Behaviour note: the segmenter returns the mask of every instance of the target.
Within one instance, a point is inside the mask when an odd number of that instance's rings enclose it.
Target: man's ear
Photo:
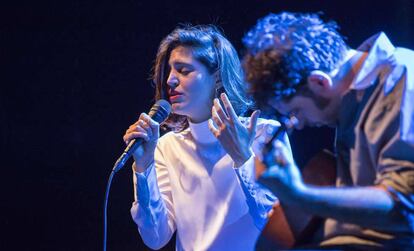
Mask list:
[[[313,70],[309,75],[307,79],[309,89],[316,94],[320,95],[321,96],[329,96],[333,86],[332,79],[329,75],[319,70]]]

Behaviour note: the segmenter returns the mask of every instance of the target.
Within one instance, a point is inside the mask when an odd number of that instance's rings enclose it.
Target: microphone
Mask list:
[[[169,115],[171,111],[171,106],[166,100],[160,99],[152,106],[148,115],[154,120],[159,123],[160,123],[166,120]],[[132,154],[144,141],[142,138],[135,138],[137,139],[132,139],[127,146],[122,154],[116,162],[112,170],[112,171],[116,173],[117,172],[125,165],[126,161],[130,158]]]
[[[288,117],[281,117],[279,120],[281,126],[277,128],[276,132],[273,133],[273,135],[270,140],[266,143],[264,147],[263,152],[266,153],[270,152],[273,148],[273,141],[279,137],[283,132],[287,132],[289,134],[293,129],[299,122],[297,118],[295,116],[292,116]]]

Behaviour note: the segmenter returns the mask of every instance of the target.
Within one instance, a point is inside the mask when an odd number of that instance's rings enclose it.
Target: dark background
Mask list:
[[[153,102],[153,89],[148,78],[158,44],[178,23],[189,22],[195,24],[215,23],[221,26],[238,51],[242,52],[241,37],[257,20],[270,12],[290,11],[311,12],[322,11],[324,20],[336,20],[351,47],[356,47],[364,40],[379,31],[385,31],[393,43],[399,46],[414,48],[414,1],[408,0],[380,1],[317,1],[313,0],[243,1],[212,0],[208,1],[106,1],[73,0],[69,1],[18,1],[0,4],[0,28],[1,96],[0,103],[1,149],[1,227],[0,250],[98,250],[102,248],[103,208],[104,193],[107,179],[113,164],[123,149],[122,135],[127,127],[136,120],[140,112],[147,111]],[[129,166],[117,174],[113,181],[109,204],[108,250],[146,250],[141,240],[129,213],[133,197],[132,179]],[[325,129],[311,129],[293,133],[292,139],[293,147],[298,163],[302,163],[323,147],[332,147],[333,131]],[[173,242],[165,250],[175,249]]]

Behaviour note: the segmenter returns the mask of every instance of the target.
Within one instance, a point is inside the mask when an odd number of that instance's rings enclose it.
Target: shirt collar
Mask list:
[[[368,55],[363,64],[359,72],[358,72],[351,85],[351,89],[364,89],[372,84],[373,81],[362,81],[367,79],[368,75],[374,72],[377,67],[384,62],[393,54],[395,48],[390,41],[383,31],[373,36],[368,39],[358,47],[357,51],[368,52]]]
[[[205,121],[200,123],[193,123],[189,121],[189,127],[192,135],[195,140],[196,141],[200,143],[210,143],[215,142],[217,141],[215,137],[210,130],[208,126],[208,120]]]

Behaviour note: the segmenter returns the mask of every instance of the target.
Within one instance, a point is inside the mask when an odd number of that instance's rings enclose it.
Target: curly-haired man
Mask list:
[[[337,168],[336,187],[317,187],[304,184],[299,170],[294,161],[284,157],[284,146],[279,142],[275,141],[274,162],[268,163],[268,169],[259,180],[274,192],[282,202],[298,206],[309,213],[326,218],[324,229],[324,238],[319,247],[362,250],[381,249],[413,250],[414,246],[414,63],[414,51],[406,49],[394,47],[384,33],[375,34],[355,50],[348,47],[334,22],[323,22],[317,14],[284,13],[270,14],[260,20],[242,39],[247,50],[243,63],[250,89],[259,106],[270,106],[283,115],[294,116],[298,119],[297,130],[307,126],[330,126],[336,128],[336,156]]]

